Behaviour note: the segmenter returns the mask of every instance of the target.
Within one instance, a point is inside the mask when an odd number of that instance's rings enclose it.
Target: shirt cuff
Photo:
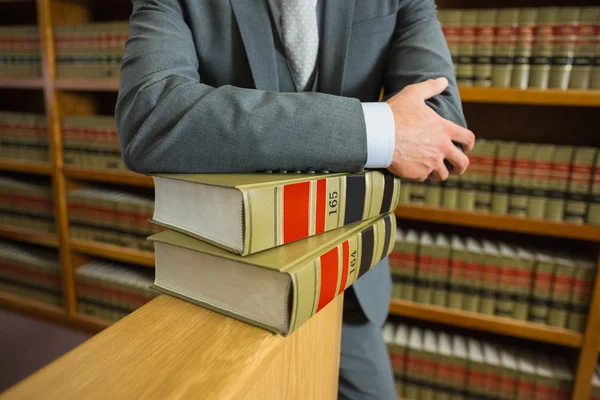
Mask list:
[[[372,103],[362,103],[363,111],[365,120],[367,139],[367,160],[365,168],[386,168],[390,166],[393,157],[395,145],[395,124],[393,114],[389,105],[385,102],[374,102]]]

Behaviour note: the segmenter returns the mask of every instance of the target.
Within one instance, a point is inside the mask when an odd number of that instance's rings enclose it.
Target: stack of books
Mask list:
[[[42,114],[0,111],[0,158],[36,161],[45,162],[49,162],[48,136],[48,132],[46,124],[46,116]]]
[[[160,291],[283,335],[293,332],[392,251],[396,222],[393,213],[399,197],[400,181],[387,172],[370,171],[356,174],[272,174],[163,175],[154,177],[156,202],[153,221],[172,229],[150,237],[155,246],[156,266],[155,287]]]
[[[462,176],[452,175],[445,182],[404,182],[400,202],[427,206],[470,211],[488,212],[555,221],[563,221],[576,224],[586,224],[600,225],[600,159],[597,148],[544,144],[520,143],[494,140],[478,139],[473,151],[469,153],[470,163],[468,171]]]
[[[64,141],[64,160],[65,164],[91,168],[126,171],[127,169],[124,164],[121,157],[119,139],[115,120],[113,117],[96,115],[94,116],[71,116],[63,117],[62,122],[62,129]]]
[[[453,235],[449,236],[439,233],[434,235],[427,232],[405,231],[398,229],[394,249],[389,257],[393,282],[393,297],[406,300],[484,314],[493,315],[534,322],[581,332],[584,330],[596,273],[596,262],[582,254],[572,254],[546,249],[524,248],[520,246]]]
[[[40,41],[39,32],[37,26],[33,25],[22,25],[18,26],[0,26],[0,78],[26,78],[41,77],[41,64]]]
[[[108,243],[124,247],[152,251],[152,244],[146,240],[147,236],[160,231],[159,227],[152,225],[149,221],[153,213],[154,205],[152,198],[127,191],[96,187],[89,187],[70,191],[67,197],[71,236],[76,239]]]
[[[154,298],[157,293],[150,288],[154,278],[154,273],[152,269],[109,261],[95,260],[76,269],[75,274],[75,284],[77,296],[77,308],[78,312],[85,315],[98,317],[113,322],[117,321]]]
[[[13,294],[29,299],[52,305],[60,305],[62,298],[60,262],[56,251],[29,245],[19,244],[2,240],[0,244],[0,292],[5,292]]]
[[[597,33],[600,26],[600,7],[554,7],[486,9],[441,9],[438,15],[452,55],[458,83],[465,86],[530,88],[545,89],[600,89],[600,49],[597,45]]]
[[[0,176],[0,226],[12,227],[20,229],[25,229],[49,233],[55,232],[53,201],[52,200],[52,189],[49,183],[42,180],[26,183],[19,179],[8,176]]]
[[[398,395],[408,400],[423,399],[500,399],[504,400],[557,399],[570,399],[573,385],[573,367],[563,357],[549,356],[547,352],[536,352],[440,331],[387,323],[383,329],[383,336],[387,346],[395,378]]]
[[[56,26],[55,31],[56,60],[57,76],[61,78],[119,78],[120,66],[129,30],[129,25],[127,21],[118,21],[116,22],[106,22],[87,24]]]

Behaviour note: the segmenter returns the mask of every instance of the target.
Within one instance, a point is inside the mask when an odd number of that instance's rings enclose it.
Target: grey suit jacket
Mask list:
[[[427,103],[442,116],[465,126],[449,53],[438,21],[434,0],[324,0],[320,46],[318,92],[301,93],[281,92],[282,70],[267,0],[133,0],[133,12],[130,19],[131,29],[121,70],[121,83],[116,109],[116,115],[124,161],[128,167],[137,172],[188,173],[249,172],[285,169],[345,171],[360,171],[366,162],[366,131],[361,101],[377,101],[382,86],[390,96],[407,85],[443,75],[451,82],[447,90]],[[387,312],[390,284],[387,262],[382,262],[354,285],[361,307],[373,322],[382,323]]]

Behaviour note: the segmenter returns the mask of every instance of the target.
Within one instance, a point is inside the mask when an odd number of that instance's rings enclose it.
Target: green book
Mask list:
[[[437,336],[438,340],[438,368],[436,376],[438,384],[440,388],[436,400],[450,400],[451,396],[451,389],[454,384],[453,376],[452,361],[453,357],[451,337],[447,332],[440,331]]]
[[[537,24],[538,14],[538,8],[521,8],[519,11],[519,18],[517,34],[517,42],[515,50],[515,56],[511,79],[511,87],[516,88],[527,89],[531,70],[533,46]]]
[[[582,224],[586,221],[588,204],[590,200],[590,193],[594,167],[596,163],[597,149],[590,147],[576,147],[571,166],[571,174],[569,182],[566,206],[564,216],[564,220],[571,223]]]
[[[486,367],[482,347],[481,342],[473,338],[469,338],[467,343],[468,349],[468,362],[467,389],[470,398],[484,398],[487,394],[485,386],[485,371]]]
[[[396,327],[395,335],[393,339],[391,361],[392,365],[392,369],[396,377],[403,379],[406,372],[406,358],[408,341],[409,333],[409,328],[405,325],[401,324]],[[400,390],[399,393],[403,393]]]
[[[431,181],[427,181],[424,183],[426,187],[425,196],[425,205],[429,207],[438,207],[441,205],[442,191],[442,182]]]
[[[499,277],[502,260],[497,247],[495,244],[487,240],[482,240],[483,256],[483,266],[480,307],[479,312],[488,315],[494,315],[497,302],[497,293],[499,281]]]
[[[599,13],[596,21],[595,34],[595,54],[593,60],[593,64],[590,79],[590,89],[600,89],[600,13]]]
[[[494,54],[492,60],[492,86],[505,88],[510,87],[516,52],[519,17],[519,8],[504,8],[498,10],[497,23],[497,32],[495,40]]]
[[[476,191],[475,204],[475,210],[481,212],[491,212],[492,208],[492,203],[493,183],[495,172],[495,155],[497,150],[498,142],[493,140],[478,139],[474,149],[469,155],[471,163],[467,173],[472,173],[474,177],[474,182]],[[475,156],[472,152],[476,152]]]
[[[423,344],[421,355],[422,368],[421,369],[421,382],[422,384],[419,398],[423,400],[435,400],[436,396],[435,390],[435,386],[437,382],[436,376],[438,367],[438,358],[437,337],[436,333],[429,329],[424,329]]]
[[[552,294],[552,284],[555,271],[555,260],[552,254],[544,252],[535,252],[535,264],[531,300],[531,306],[529,320],[536,323],[547,324],[549,319],[549,313]]]
[[[517,392],[518,384],[518,360],[517,351],[512,348],[502,348],[500,351],[500,363],[502,368],[498,396],[501,400],[513,400]]]
[[[461,179],[461,175],[452,174],[442,183],[442,195],[441,204],[442,208],[451,209],[458,209],[459,190],[459,186]]]
[[[425,304],[431,304],[432,302],[433,289],[432,285],[433,281],[434,267],[433,260],[434,246],[435,246],[433,237],[427,232],[422,232],[420,238],[419,245],[417,274],[416,281],[416,301]]]
[[[411,399],[416,399],[420,398],[422,371],[422,364],[421,360],[423,349],[423,332],[420,328],[412,326],[410,330],[407,348],[406,377],[403,393],[404,397]]]
[[[492,196],[492,212],[499,214],[504,214],[508,213],[510,190],[513,168],[513,162],[515,155],[517,146],[517,142],[499,142],[495,159],[494,192]]]
[[[551,168],[555,150],[555,146],[548,144],[537,145],[531,171],[530,180],[531,196],[530,194],[527,210],[527,216],[530,218],[543,219],[545,215],[549,196],[549,190],[551,179]]]
[[[529,303],[533,281],[535,265],[535,260],[534,253],[519,246],[516,251],[517,259],[515,300],[515,307],[512,317],[516,319],[525,321],[528,320],[530,304]]]
[[[589,309],[590,301],[592,297],[595,277],[596,273],[596,262],[586,257],[580,256],[575,259],[575,271],[574,271],[571,297],[571,309],[568,316],[567,325],[567,329],[573,330],[579,332],[583,332],[585,328]]]
[[[401,299],[414,301],[415,297],[415,284],[417,268],[417,257],[419,245],[419,238],[417,232],[413,230],[409,230],[404,235],[397,237],[393,251],[390,256],[390,265],[393,272],[392,276],[393,280],[393,297]]]
[[[536,151],[537,145],[532,143],[520,143],[517,144],[514,158],[510,192],[511,192],[508,209],[508,214],[523,217],[527,216],[528,205],[531,193],[531,181],[530,176]]]
[[[434,272],[432,278],[433,295],[432,304],[445,307],[448,303],[448,286],[450,267],[450,252],[451,252],[449,239],[445,234],[438,233],[435,240],[435,244],[433,248],[433,256]]]
[[[558,7],[543,7],[539,9],[536,31],[532,51],[530,76],[528,86],[530,88],[547,89],[550,75],[551,66],[553,51],[553,27],[555,26],[558,12]]]
[[[462,10],[461,25],[461,37],[458,52],[457,81],[459,85],[472,86],[474,81],[475,67],[475,55],[477,37],[476,34],[477,30],[478,10],[472,9]]]
[[[551,167],[551,173],[549,183],[549,198],[547,204],[545,219],[553,221],[562,221],[563,219],[570,176],[571,164],[575,148],[572,146],[556,146],[554,156]]]
[[[573,64],[569,84],[569,89],[574,89],[585,90],[589,88],[590,84],[591,73],[593,65],[595,52],[595,27],[600,17],[600,7],[582,7],[580,11],[578,33],[575,42]]]
[[[453,390],[450,399],[453,400],[466,400],[466,393],[468,362],[468,354],[467,343],[465,337],[456,334],[452,336],[452,351],[453,357],[450,364],[452,371],[452,380],[451,389]]]
[[[423,206],[426,205],[427,184],[422,182],[411,182],[410,194],[409,201],[410,204]]]
[[[470,211],[474,211],[476,206],[477,186],[477,182],[481,177],[480,168],[486,168],[487,166],[482,165],[482,161],[483,157],[481,153],[482,148],[486,143],[484,139],[482,145],[478,139],[473,149],[469,154],[470,165],[468,170],[460,177],[460,189],[458,193],[458,201],[457,208],[461,210]]]
[[[465,283],[465,290],[462,307],[463,310],[471,312],[478,312],[480,308],[481,293],[482,287],[482,281],[483,253],[481,245],[474,239],[469,237],[467,238],[465,243],[466,257],[464,266],[466,278]]]
[[[551,362],[554,379],[553,383],[555,396],[556,399],[571,399],[574,381],[573,372],[569,366],[569,363],[563,357],[553,357]]]
[[[459,49],[461,37],[461,26],[462,10],[458,9],[440,9],[438,12],[438,16],[441,23],[443,32],[452,57],[455,74],[457,70]]]
[[[514,296],[516,291],[515,278],[514,272],[516,269],[515,265],[517,261],[516,254],[511,247],[503,243],[499,244],[499,251],[501,259],[499,278],[497,290],[497,294],[498,298],[496,306],[495,314],[499,316],[510,317],[514,314],[515,304]]]
[[[576,40],[579,26],[580,9],[576,7],[562,7],[558,9],[556,17],[556,28],[554,28],[553,41],[553,51],[550,70],[548,87],[565,90],[568,89],[570,77],[573,66]]]
[[[536,372],[536,368],[534,355],[528,350],[523,350],[519,353],[518,368],[519,377],[515,399],[518,400],[529,400],[534,399],[535,392]]]
[[[566,254],[560,254],[555,259],[555,270],[553,278],[551,298],[551,305],[548,322],[548,325],[566,329],[568,313],[571,304],[572,292],[572,286],[575,269],[575,262]]]
[[[455,235],[451,239],[451,258],[450,263],[449,286],[448,307],[456,309],[463,309],[463,305],[466,287],[468,285],[465,267],[468,258],[467,253],[463,239]]]
[[[483,351],[485,366],[484,384],[487,396],[493,398],[498,395],[502,372],[502,366],[500,361],[500,357],[498,349],[495,345],[487,342],[483,342]]]
[[[475,60],[473,85],[481,87],[490,87],[492,84],[492,74],[494,50],[495,36],[498,10],[494,9],[481,9],[477,11],[477,29],[475,49]]]
[[[399,199],[399,204],[409,204],[410,202],[410,196],[412,183],[410,181],[404,180],[402,183],[402,189],[400,190]]]

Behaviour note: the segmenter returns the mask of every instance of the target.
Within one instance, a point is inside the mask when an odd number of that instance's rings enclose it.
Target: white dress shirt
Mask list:
[[[367,160],[364,168],[387,168],[391,164],[394,152],[395,142],[395,124],[393,115],[389,106],[386,102],[369,102],[362,105],[365,120],[367,139]],[[281,11],[280,0],[268,0],[276,26],[281,38],[281,22],[280,24]],[[317,6],[319,8],[320,2]]]

